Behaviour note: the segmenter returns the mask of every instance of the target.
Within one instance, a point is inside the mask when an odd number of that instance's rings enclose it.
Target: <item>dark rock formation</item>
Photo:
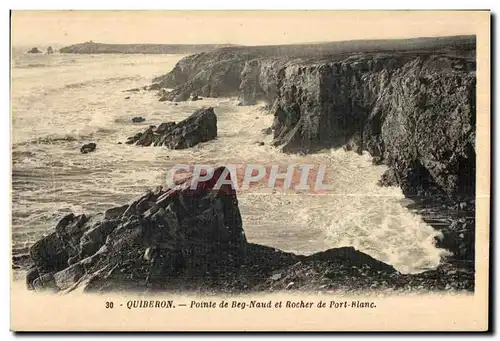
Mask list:
[[[50,46],[47,48],[46,54],[53,54],[54,52],[53,48]]]
[[[130,99],[130,96],[127,96],[123,99]]]
[[[146,119],[142,117],[133,117],[132,120],[133,123],[140,123],[145,121]]]
[[[95,150],[97,146],[95,143],[88,143],[83,145],[80,150],[83,154],[89,153],[95,151]]]
[[[42,53],[42,51],[41,51],[36,47],[34,47],[30,49],[27,53],[34,54]]]
[[[87,291],[144,290],[150,287],[159,290],[214,291],[333,290],[390,289],[397,290],[450,289],[473,289],[473,274],[456,271],[445,266],[416,275],[402,275],[392,267],[350,247],[332,249],[309,256],[297,255],[261,245],[247,243],[235,191],[230,184],[232,180],[228,168],[218,167],[209,180],[200,181],[190,176],[173,188],[165,189],[161,187],[147,192],[126,204],[92,216],[71,214],[62,218],[52,233],[31,247],[30,254],[35,266],[26,276],[27,286],[38,291],[47,290],[69,292],[77,288]],[[229,181],[216,187],[221,180]]]
[[[142,146],[165,146],[171,149],[183,149],[192,147],[200,143],[209,141],[217,137],[217,118],[214,112],[213,108],[203,108],[198,110],[186,119],[178,123],[172,122],[163,123],[158,126],[151,126],[144,132],[128,138],[126,144],[134,144]]]

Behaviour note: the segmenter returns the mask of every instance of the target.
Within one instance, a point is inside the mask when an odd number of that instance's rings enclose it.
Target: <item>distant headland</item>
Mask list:
[[[58,51],[61,53],[88,54],[158,54],[188,54],[205,52],[224,47],[238,46],[237,45],[227,44],[112,44],[96,43],[91,41],[63,47]]]

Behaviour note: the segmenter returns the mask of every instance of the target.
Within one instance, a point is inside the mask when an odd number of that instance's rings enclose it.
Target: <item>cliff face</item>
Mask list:
[[[187,57],[178,63],[172,72],[155,80],[155,88],[174,88],[167,96],[167,100],[186,100],[193,93],[207,97],[239,96],[243,104],[252,104],[258,101],[268,102],[274,117],[274,144],[287,152],[313,152],[321,148],[342,147],[360,152],[366,150],[379,162],[385,163],[391,168],[382,180],[382,184],[399,185],[407,195],[444,194],[455,196],[470,196],[474,194],[475,156],[475,37],[453,37],[435,40],[408,40],[403,43],[385,43],[378,48],[367,43],[324,45],[316,50],[309,48],[227,48]]]

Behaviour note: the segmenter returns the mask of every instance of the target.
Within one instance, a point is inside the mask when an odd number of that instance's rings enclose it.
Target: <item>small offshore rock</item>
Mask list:
[[[128,96],[123,99],[130,99],[130,96]]]
[[[87,143],[89,144],[85,144],[81,147],[80,152],[84,154],[92,152],[96,150],[97,145],[94,143]]]
[[[141,117],[133,117],[132,120],[133,123],[140,123],[145,121],[146,119],[140,116]]]
[[[28,52],[28,53],[33,54],[34,54],[42,53],[42,51],[41,51],[36,47],[31,48]]]
[[[138,138],[134,137],[130,137],[126,143],[130,144],[134,143],[141,146],[165,146],[171,149],[183,149],[192,147],[202,142],[206,142],[217,138],[217,118],[212,107],[209,108],[202,108],[197,110],[187,118],[177,124],[174,122],[166,122],[161,124],[157,127],[151,126]]]

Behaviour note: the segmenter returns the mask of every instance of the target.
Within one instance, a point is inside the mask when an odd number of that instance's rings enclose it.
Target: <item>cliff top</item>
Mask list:
[[[470,58],[475,59],[476,37],[472,35],[465,36],[428,37],[405,39],[369,40],[358,40],[318,43],[283,45],[255,46],[236,46],[220,48],[211,53],[235,53],[241,55],[250,55],[256,58],[266,57],[287,58],[327,58],[336,57],[343,58],[350,55],[360,53],[366,54],[373,53],[395,52],[404,53],[412,52],[448,54],[452,56]]]

